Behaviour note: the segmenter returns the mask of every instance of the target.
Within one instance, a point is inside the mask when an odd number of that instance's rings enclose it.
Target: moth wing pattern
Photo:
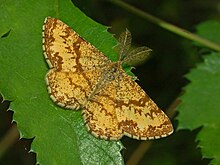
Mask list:
[[[46,80],[49,93],[52,100],[59,105],[66,108],[71,109],[78,109],[83,107],[96,84],[99,79],[102,72],[102,67],[106,65],[111,61],[107,57],[102,54],[99,50],[79,36],[79,35],[64,23],[58,19],[47,17],[45,20],[43,27],[43,49],[45,57],[50,69],[46,76]]]

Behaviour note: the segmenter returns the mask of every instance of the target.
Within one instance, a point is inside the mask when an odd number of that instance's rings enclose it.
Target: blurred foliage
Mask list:
[[[219,118],[220,112],[219,110],[220,106],[219,98],[220,100],[220,88],[219,84],[220,80],[220,52],[214,52],[210,50],[210,53],[203,57],[204,60],[205,61],[199,64],[186,75],[187,79],[190,80],[190,84],[185,87],[185,92],[183,96],[181,96],[182,103],[178,106],[178,110],[179,114],[177,118],[179,122],[178,129],[188,129],[192,130],[201,126],[203,126],[201,130],[198,134],[196,138],[198,142],[198,146],[201,148],[203,157],[207,158],[213,158],[210,164],[220,164],[220,148],[219,150],[220,143],[217,137],[220,136]],[[220,21],[207,21],[202,23],[197,26],[197,33],[201,36],[215,42],[220,44],[220,30]]]
[[[198,141],[198,146],[201,148],[203,157],[208,158],[213,158],[212,164],[216,164],[216,165],[220,164],[220,148],[219,150],[220,143],[218,138],[215,138],[220,136],[219,118],[220,112],[219,113],[220,101],[219,103],[220,95],[220,86],[218,85],[220,81],[220,53],[212,53],[204,58],[204,63],[199,64],[196,68],[190,71],[186,76],[191,82],[185,89],[185,94],[181,98],[182,102],[178,108],[179,114],[177,118],[179,122],[178,129],[188,129],[192,130],[199,127],[203,126],[201,130],[196,137],[196,141]],[[216,35],[216,38],[220,37],[220,32],[219,35]]]
[[[131,31],[134,46],[141,46],[145,45],[153,49],[152,58],[143,65],[138,67],[133,71],[140,81],[138,82],[141,86],[162,109],[166,109],[181,93],[181,89],[189,82],[183,77],[196,64],[202,61],[204,50],[197,47],[191,42],[164,30],[110,3],[106,0],[71,0],[75,5],[87,15],[91,18],[100,23],[112,27],[108,30],[117,36],[126,28]],[[195,26],[199,23],[211,19],[220,19],[220,2],[217,0],[205,0],[201,1],[195,0],[186,1],[178,0],[156,0],[141,0],[137,1],[133,0],[127,0],[128,3],[164,20],[193,32],[195,31]],[[168,138],[156,140],[146,154],[140,163],[141,164],[165,164],[174,165],[197,164],[202,165],[208,164],[210,160],[202,158],[200,150],[196,148],[196,144],[195,140],[199,129],[194,131],[182,131],[176,132]],[[27,153],[23,154],[22,147],[17,143],[7,154],[3,159],[10,164],[25,164],[28,158]],[[140,142],[135,140],[124,137],[122,140],[125,148],[122,152],[126,162],[127,161]],[[2,123],[8,123],[10,116],[8,120],[0,118],[1,125],[0,138],[3,137],[7,127],[2,126]],[[15,159],[15,162],[8,161],[18,156],[17,152],[21,158]],[[178,122],[173,121],[175,128]]]

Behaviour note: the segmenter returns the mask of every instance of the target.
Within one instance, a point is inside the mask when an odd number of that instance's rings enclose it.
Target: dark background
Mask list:
[[[203,49],[196,47],[192,42],[174,34],[151,23],[107,1],[102,0],[72,0],[73,3],[89,17],[102,24],[111,27],[109,31],[117,36],[127,28],[131,32],[133,40],[133,46],[141,46],[145,45],[153,49],[152,57],[144,64],[137,67],[133,72],[139,79],[138,83],[163,110],[165,111],[175,99],[184,92],[182,88],[189,83],[183,76],[198,63],[202,61]],[[161,0],[123,0],[126,2],[142,10],[162,19],[192,32],[196,32],[196,25],[204,21],[212,19],[219,20],[220,1],[216,0]],[[210,163],[208,159],[203,159],[200,150],[196,148],[196,135],[200,128],[194,131],[184,130],[176,132],[168,138],[160,139],[153,142],[150,148],[146,151],[145,155],[139,164],[158,165],[156,164],[179,165],[201,165]],[[0,164],[19,165],[28,165],[36,163],[36,154],[28,152],[32,140],[23,139],[15,143],[15,144],[5,155],[1,161],[0,159]],[[126,162],[131,156],[134,151],[141,142],[125,137],[121,140],[125,147],[122,153]],[[8,112],[0,111],[0,140],[11,126],[12,112]],[[173,119],[172,122],[175,128],[179,125],[177,120]],[[9,103],[4,102],[0,107],[2,109],[7,107]]]

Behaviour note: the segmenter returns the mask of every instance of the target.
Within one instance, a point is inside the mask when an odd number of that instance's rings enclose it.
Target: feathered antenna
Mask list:
[[[122,61],[120,62],[125,63],[131,66],[135,66],[139,65],[143,63],[149,58],[150,54],[152,51],[153,50],[145,46],[139,47],[131,51],[128,50],[130,50],[131,42],[132,39],[131,34],[127,28],[126,31],[121,34],[119,38],[119,43],[118,47],[119,55],[119,61]]]
[[[119,46],[118,44],[119,50],[119,61],[122,61],[124,57],[128,52],[130,48],[131,44],[131,34],[126,28],[126,31],[122,33],[121,34],[119,38]]]
[[[150,54],[152,51],[153,50],[145,46],[141,47],[139,47],[135,49],[128,53],[122,61],[122,63],[125,63],[131,66],[136,66],[142,64],[150,57]]]

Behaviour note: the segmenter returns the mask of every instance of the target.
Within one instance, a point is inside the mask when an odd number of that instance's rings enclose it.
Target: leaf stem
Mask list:
[[[15,142],[19,139],[19,133],[15,124],[12,125],[12,126],[1,140],[0,143],[0,160],[9,149],[9,147],[10,149],[12,145],[16,143]]]
[[[169,31],[185,38],[196,42],[201,44],[207,47],[216,51],[220,51],[220,45],[216,43],[201,37],[190,32],[186,30],[176,26],[164,21],[141,10],[126,3],[120,0],[108,0],[112,3],[117,5],[137,15],[142,17],[147,20]]]

